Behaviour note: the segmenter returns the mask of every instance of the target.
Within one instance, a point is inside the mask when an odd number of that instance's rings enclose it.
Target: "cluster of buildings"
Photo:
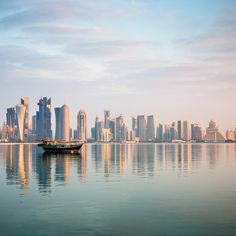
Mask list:
[[[33,141],[45,139],[50,140],[54,140],[52,139],[67,141],[74,140],[104,142],[127,142],[125,141],[135,142],[215,142],[236,141],[236,130],[226,130],[226,138],[220,133],[215,122],[211,120],[205,131],[199,124],[191,123],[187,120],[174,122],[170,124],[159,124],[156,128],[153,114],[146,117],[143,115],[139,115],[136,117],[132,117],[132,126],[129,130],[122,114],[115,118],[113,118],[109,109],[104,111],[104,119],[100,120],[98,116],[96,117],[94,127],[91,128],[91,138],[88,138],[87,131],[87,115],[85,111],[81,109],[77,115],[77,127],[73,130],[70,126],[70,122],[69,107],[65,104],[60,107],[55,107],[55,135],[53,135],[52,126],[52,107],[51,98],[44,97],[40,98],[37,104],[38,108],[36,114],[32,116],[32,119],[29,118],[29,101],[28,97],[20,98],[20,103],[13,107],[8,108],[6,112],[6,121],[0,129],[0,140],[5,141]]]
[[[132,129],[128,130],[126,123],[125,123],[123,115],[115,118],[111,118],[109,110],[104,110],[104,120],[100,121],[98,117],[96,117],[95,124],[91,130],[92,136],[92,140],[104,142],[108,142],[112,141],[117,142],[127,141],[144,142],[188,142],[192,141],[197,142],[225,142],[225,138],[219,131],[217,126],[215,122],[211,120],[209,123],[209,127],[205,130],[200,127],[199,124],[191,123],[187,120],[184,121],[180,120],[176,122],[172,122],[171,125],[167,124],[159,124],[156,128],[153,114],[146,117],[143,115],[139,115],[136,117],[132,117]],[[231,138],[232,141],[236,140],[235,131],[227,131],[226,134],[226,139],[230,139],[228,133],[231,132],[230,134],[233,138]],[[231,133],[234,132],[234,137]]]
[[[32,116],[31,123],[29,117],[29,101],[28,97],[22,98],[20,103],[13,107],[7,109],[6,116],[6,121],[0,130],[0,139],[6,141],[33,141],[45,139],[48,140],[56,139],[58,140],[69,141],[75,139],[85,141],[87,140],[87,119],[85,110],[79,110],[77,118],[77,129],[73,131],[70,127],[70,122],[69,109],[67,105],[62,105],[64,106],[54,108],[56,121],[55,135],[53,138],[52,123],[52,107],[51,98],[44,97],[39,99],[38,104],[38,110],[35,115]]]

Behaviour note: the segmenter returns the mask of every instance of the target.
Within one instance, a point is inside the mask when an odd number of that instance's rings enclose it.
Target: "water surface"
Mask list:
[[[22,144],[18,145],[0,145],[0,235],[236,235],[236,144],[119,144],[88,144],[83,147],[80,155],[57,154],[46,154],[35,145]]]

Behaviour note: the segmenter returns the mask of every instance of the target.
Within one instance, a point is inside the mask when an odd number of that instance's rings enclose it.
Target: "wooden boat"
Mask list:
[[[71,142],[55,141],[49,141],[43,140],[43,141],[37,145],[43,148],[45,152],[62,153],[69,153],[73,154],[74,153],[78,153],[81,148],[83,144],[82,142]]]

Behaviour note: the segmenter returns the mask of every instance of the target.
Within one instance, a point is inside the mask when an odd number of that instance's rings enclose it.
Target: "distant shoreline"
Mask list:
[[[97,141],[99,142],[85,142],[85,144],[231,144],[231,143],[235,144],[236,142],[236,141],[216,142],[128,142],[101,142]],[[28,144],[36,144],[34,145],[41,143],[39,142],[0,142],[0,145],[11,145]]]

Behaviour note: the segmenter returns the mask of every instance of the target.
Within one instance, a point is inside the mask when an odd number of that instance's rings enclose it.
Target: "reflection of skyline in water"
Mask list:
[[[9,145],[7,149],[6,148],[6,153],[5,155],[7,156],[6,161],[6,173],[7,183],[9,184],[18,185],[22,188],[27,188],[29,184],[29,176],[31,169],[30,169],[32,165],[31,164],[32,157],[31,152],[31,146],[29,145],[25,145],[21,144],[19,145]]]
[[[30,182],[36,180],[39,191],[47,193],[51,191],[52,186],[57,185],[66,185],[70,183],[71,176],[77,175],[77,180],[82,183],[87,182],[88,176],[87,177],[88,170],[95,171],[96,175],[101,175],[108,180],[114,177],[120,177],[124,175],[131,175],[140,177],[151,178],[157,175],[161,172],[170,171],[175,172],[179,175],[187,176],[196,170],[203,168],[214,169],[221,160],[224,155],[228,161],[235,159],[236,149],[236,145],[232,144],[141,144],[137,145],[133,144],[90,144],[82,146],[81,153],[77,155],[63,154],[51,154],[43,153],[36,145],[22,144],[18,145],[0,145],[0,152],[3,156],[2,162],[5,167],[6,173],[6,181],[8,185],[16,185],[23,189],[29,188]]]

